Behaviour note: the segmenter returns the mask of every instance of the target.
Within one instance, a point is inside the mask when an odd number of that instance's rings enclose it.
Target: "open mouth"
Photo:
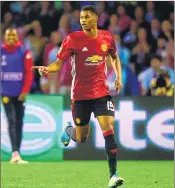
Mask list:
[[[87,26],[87,24],[82,24],[82,26]]]

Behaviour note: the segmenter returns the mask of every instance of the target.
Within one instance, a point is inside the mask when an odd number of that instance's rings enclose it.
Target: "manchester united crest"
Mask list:
[[[107,52],[107,45],[106,44],[102,44],[101,46],[101,50],[105,52],[106,50]]]

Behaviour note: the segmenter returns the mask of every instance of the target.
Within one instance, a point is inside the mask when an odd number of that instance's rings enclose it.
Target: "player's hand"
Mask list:
[[[26,97],[27,93],[22,92],[19,96],[18,99],[20,101],[24,101]]]
[[[123,88],[122,81],[121,79],[117,79],[115,82],[115,84],[114,88],[116,89],[117,93],[121,93],[120,92],[122,89]]]
[[[32,69],[38,69],[39,73],[41,76],[44,75],[48,74],[48,67],[44,66],[33,66]]]

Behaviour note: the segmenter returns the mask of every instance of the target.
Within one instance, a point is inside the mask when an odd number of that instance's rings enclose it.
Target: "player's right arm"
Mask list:
[[[110,56],[112,57],[111,62],[113,69],[116,75],[117,80],[115,82],[115,86],[114,86],[118,93],[121,91],[123,86],[122,85],[122,72],[120,60],[117,52],[116,46],[114,40],[111,35],[110,33],[109,36],[110,34],[111,44],[108,54],[109,53]]]
[[[51,72],[55,72],[60,71],[61,67],[62,68],[64,61],[70,57],[73,53],[74,52],[73,49],[73,45],[72,40],[70,36],[69,34],[69,36],[65,38],[56,56],[57,56],[57,60],[48,66],[35,66],[32,68],[37,68],[40,74],[40,75],[47,74]]]
[[[57,59],[56,61],[51,64],[47,67],[49,73],[50,72],[56,72],[60,70],[61,69],[64,62],[63,60]]]

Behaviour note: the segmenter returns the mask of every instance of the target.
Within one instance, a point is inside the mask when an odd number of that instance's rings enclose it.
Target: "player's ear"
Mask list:
[[[99,16],[95,15],[95,20],[98,21],[98,17]]]
[[[96,16],[94,16],[94,22],[98,23],[96,22],[98,22],[98,17]]]

